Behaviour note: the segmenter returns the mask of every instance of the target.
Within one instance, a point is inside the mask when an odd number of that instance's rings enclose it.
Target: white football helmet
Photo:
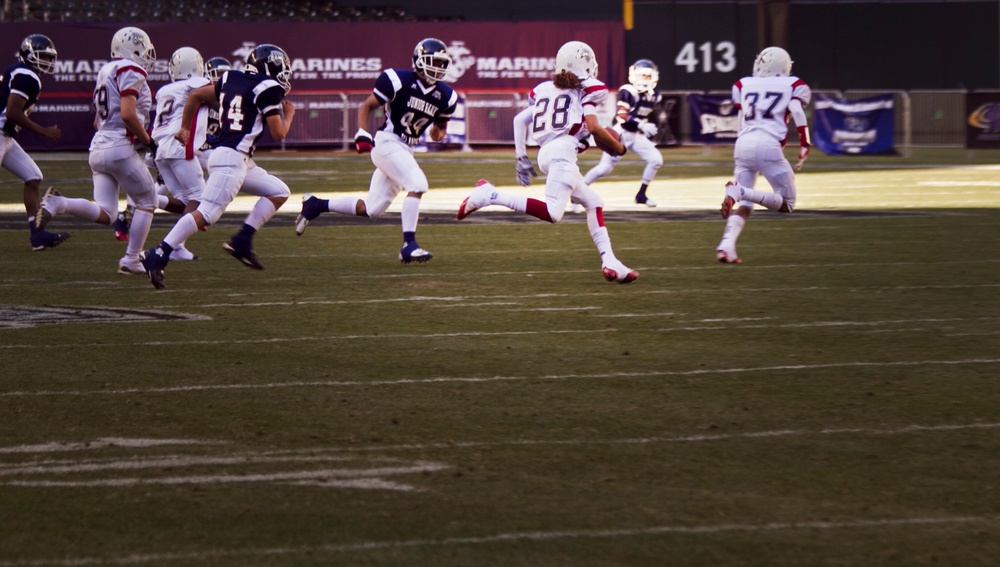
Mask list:
[[[111,45],[111,59],[128,59],[138,64],[147,71],[151,70],[156,60],[155,49],[147,33],[137,27],[126,27],[119,30],[114,34]]]
[[[641,92],[648,92],[652,93],[657,85],[659,76],[657,66],[651,61],[647,59],[641,59],[636,61],[633,65],[629,67],[629,82]]]
[[[196,49],[189,47],[183,47],[176,50],[169,61],[168,68],[172,81],[176,81],[185,80],[192,77],[200,77],[204,76],[204,67],[202,55]]]
[[[578,77],[582,79],[589,77],[597,78],[598,74],[598,65],[593,49],[585,43],[577,41],[571,41],[564,44],[558,51],[556,57],[556,67],[555,71],[557,74],[567,70],[573,73]]]
[[[765,77],[790,76],[793,61],[787,51],[782,48],[773,46],[763,49],[757,56],[754,63],[753,72],[753,77]]]

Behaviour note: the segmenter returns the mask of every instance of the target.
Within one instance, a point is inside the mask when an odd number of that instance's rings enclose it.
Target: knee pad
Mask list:
[[[386,211],[391,203],[391,200],[381,200],[377,202],[374,202],[366,198],[362,200],[365,204],[366,213],[369,218],[377,218],[382,216]]]
[[[565,207],[559,208],[559,210],[553,210],[557,208],[552,206],[552,204],[547,204],[547,210],[551,219],[552,223],[558,223],[564,215],[565,211]]]
[[[214,225],[221,217],[225,208],[217,204],[206,201],[201,201],[197,210],[208,225]]]

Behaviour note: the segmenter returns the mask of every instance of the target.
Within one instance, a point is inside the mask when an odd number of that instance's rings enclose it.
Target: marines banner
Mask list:
[[[812,140],[814,145],[826,154],[835,155],[864,154],[894,154],[894,99],[892,94],[880,95],[859,100],[848,101],[837,97],[818,93],[814,100],[814,117],[812,127]]]
[[[141,23],[155,47],[158,58],[147,79],[154,92],[170,80],[167,65],[173,51],[182,46],[194,47],[207,59],[219,55],[231,61],[235,69],[241,69],[247,56],[258,44],[273,43],[286,50],[291,60],[293,75],[291,96],[329,95],[332,106],[342,103],[341,93],[369,93],[376,79],[385,68],[411,68],[414,46],[425,37],[436,37],[446,44],[453,61],[445,80],[458,91],[526,92],[541,82],[552,78],[557,49],[568,40],[586,41],[596,52],[601,77],[611,88],[626,81],[627,69],[624,59],[624,31],[620,22],[588,21],[540,22],[324,22],[302,23]],[[17,139],[25,149],[86,149],[93,134],[91,96],[98,71],[109,59],[111,36],[124,25],[119,23],[69,23],[32,21],[0,23],[0,53],[10,54],[7,61],[0,60],[3,67],[13,62],[23,37],[39,32],[54,40],[59,56],[54,74],[42,76],[42,93],[33,118],[43,124],[59,124],[64,136],[56,145],[28,132]],[[331,138],[340,139],[343,133],[338,133]]]

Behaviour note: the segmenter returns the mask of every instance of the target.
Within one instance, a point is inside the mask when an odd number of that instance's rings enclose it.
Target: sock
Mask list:
[[[537,199],[528,198],[526,204],[525,213],[527,214],[548,222],[553,222],[553,221],[548,211],[548,207],[546,203]]]
[[[163,238],[163,244],[168,246],[171,251],[182,243],[186,242],[187,239],[198,231],[197,223],[191,213],[189,213],[183,215],[177,222],[168,234]],[[163,251],[168,252],[165,246]]]
[[[358,199],[354,197],[340,197],[324,201],[327,212],[333,212],[346,215],[357,215],[357,205]]]
[[[646,200],[646,191],[649,184],[643,183],[640,188],[635,198],[636,201],[643,202]]]
[[[603,208],[597,207],[593,209],[588,209],[586,213],[588,227],[593,241],[599,252],[602,259],[602,265],[606,265],[611,261],[617,261],[612,248],[609,234],[604,224],[603,215]]]
[[[59,214],[68,213],[74,216],[95,222],[100,218],[101,207],[95,203],[86,199],[76,198],[56,197],[54,196],[49,199],[48,203],[53,207],[52,214]]]
[[[401,219],[402,229],[404,233],[409,232],[415,232],[417,227],[420,202],[420,198],[407,195],[403,201],[401,211]]]
[[[261,196],[255,204],[252,210],[247,217],[244,226],[248,225],[252,227],[256,230],[263,226],[275,213],[277,209],[271,200]]]
[[[727,251],[735,249],[736,242],[746,223],[746,218],[736,214],[732,214],[728,217],[723,237],[716,249],[728,250]]]
[[[40,230],[35,227],[35,216],[33,215],[29,217],[28,216],[28,221],[29,229],[32,234],[39,231]]]
[[[520,213],[525,213],[527,209],[527,205],[528,197],[504,192],[496,191],[496,198],[491,199],[491,204],[494,204],[506,207]]]
[[[780,208],[784,202],[783,197],[777,193],[760,191],[740,185],[741,199],[753,202],[761,205],[770,210],[776,210]]]
[[[125,257],[135,259],[142,250],[149,232],[153,218],[153,213],[151,212],[136,209],[134,213],[129,232],[129,238],[125,253]]]
[[[403,231],[404,244],[414,243],[416,242],[415,235],[415,231]]]
[[[257,231],[257,229],[248,223],[244,223],[241,228],[237,236],[242,239],[251,240]]]

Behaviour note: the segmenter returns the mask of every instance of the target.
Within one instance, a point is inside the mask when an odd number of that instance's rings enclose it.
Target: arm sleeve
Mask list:
[[[529,125],[531,121],[533,106],[528,106],[516,115],[513,121],[515,153],[516,156],[523,156],[527,155],[526,145]]]
[[[788,109],[797,127],[800,126],[808,126],[807,121],[803,106],[800,100],[794,97],[789,104]]]

